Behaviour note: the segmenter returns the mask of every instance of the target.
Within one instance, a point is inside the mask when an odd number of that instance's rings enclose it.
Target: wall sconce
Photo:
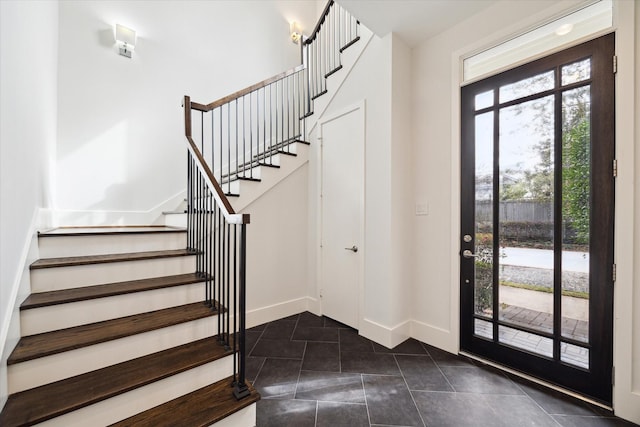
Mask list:
[[[290,30],[292,42],[295,44],[298,44],[302,37],[302,32],[300,26],[297,22],[294,21],[290,23]]]
[[[116,24],[115,31],[115,36],[116,42],[119,46],[119,54],[131,58],[132,56],[132,51],[134,50],[136,41],[136,32],[131,29],[119,24]]]

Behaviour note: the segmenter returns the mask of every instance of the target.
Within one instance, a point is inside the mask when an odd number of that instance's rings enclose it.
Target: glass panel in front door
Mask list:
[[[547,71],[498,88],[498,107],[493,109],[495,94],[493,90],[475,95],[475,140],[475,220],[474,335],[492,339],[497,331],[499,343],[550,358],[554,356],[554,309],[560,306],[561,334],[568,340],[559,342],[560,358],[563,362],[585,368],[589,367],[588,331],[589,311],[590,123],[590,85],[575,85],[590,78],[590,60],[586,59],[561,67],[561,86],[571,85],[570,89],[549,93],[556,86],[554,70]],[[555,205],[561,205],[561,236],[556,236]],[[557,96],[561,101],[561,123],[556,122]],[[556,157],[556,137],[560,133],[562,152]],[[556,177],[561,179],[561,194],[556,194]],[[500,324],[496,330],[492,322],[495,312]],[[558,294],[561,301],[559,306],[554,302]],[[494,282],[499,288],[494,292]],[[498,302],[494,308],[495,294]]]

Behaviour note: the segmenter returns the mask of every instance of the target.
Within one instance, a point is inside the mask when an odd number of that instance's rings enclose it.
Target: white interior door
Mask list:
[[[320,123],[320,132],[322,152],[322,171],[321,206],[322,218],[321,233],[322,257],[320,294],[323,314],[352,327],[358,328],[360,291],[362,276],[363,249],[364,177],[364,119],[362,107],[358,107]]]

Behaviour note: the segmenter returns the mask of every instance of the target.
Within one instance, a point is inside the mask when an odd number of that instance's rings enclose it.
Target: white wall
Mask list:
[[[459,173],[459,76],[460,56],[501,41],[511,34],[517,34],[577,5],[579,1],[557,1],[537,0],[525,2],[501,2],[450,29],[422,43],[413,50],[412,78],[413,88],[413,142],[415,201],[429,202],[429,216],[415,218],[414,227],[416,239],[413,246],[416,260],[413,281],[415,285],[413,314],[414,322],[413,336],[452,352],[458,352],[459,326]],[[637,62],[638,10],[636,2],[634,23],[634,2],[623,0],[615,4],[621,8],[617,45],[624,68],[618,72],[617,113],[617,155],[623,165],[617,182],[616,207],[616,261],[618,265],[618,279],[616,283],[615,328],[615,342],[616,386],[614,390],[614,404],[617,415],[640,423],[640,315],[640,282],[639,275],[640,255],[636,245],[628,235],[635,229],[635,243],[640,237],[640,217],[636,214],[640,208],[640,156],[634,148],[638,141],[639,105],[638,85],[640,74],[633,60],[634,48]],[[635,164],[629,161],[635,156]],[[632,93],[635,86],[635,101]]]
[[[412,280],[414,265],[412,243],[414,238],[413,225],[414,212],[413,197],[414,193],[411,130],[411,50],[397,34],[392,34],[391,88],[392,92],[391,107],[391,206],[391,233],[392,245],[390,249],[392,287],[391,292],[394,297],[390,307],[392,311],[392,327],[398,331],[398,338],[406,339],[411,333],[410,329],[412,316],[413,284]],[[397,339],[395,344],[403,341]]]
[[[251,223],[247,225],[247,323],[250,327],[307,310],[307,285],[308,212],[307,194],[308,184],[308,164],[305,164],[241,211],[251,215]]]
[[[409,238],[411,231],[408,226],[410,222],[411,170],[406,164],[410,158],[409,95],[410,50],[399,38],[391,34],[383,38],[374,35],[334,97],[316,120],[332,116],[364,100],[365,106],[365,192],[364,242],[359,243],[364,253],[364,288],[360,303],[359,333],[387,346],[394,346],[408,337],[410,332],[410,299]],[[315,233],[310,236],[310,298],[318,298],[317,274],[319,215],[320,148],[317,142],[317,128],[311,131],[310,184],[310,227]]]
[[[28,274],[23,276],[23,272],[37,255],[32,240],[36,227],[47,225],[40,215],[41,210],[50,207],[51,191],[51,164],[55,149],[56,127],[56,99],[58,8],[58,1],[1,1],[0,6],[0,143],[0,316],[2,322],[0,332],[0,348],[2,355],[0,366],[0,408],[4,403],[7,395],[6,372],[6,359],[19,337],[19,332],[14,304],[21,302],[29,288]]]
[[[60,41],[59,78],[57,174],[57,218],[62,225],[83,224],[148,222],[165,201],[178,203],[185,187],[186,164],[181,100],[184,95],[190,95],[193,101],[207,103],[299,64],[299,49],[289,38],[289,20],[299,21],[305,31],[311,31],[317,16],[317,1],[252,0],[242,1],[69,1],[60,2]],[[136,30],[138,38],[132,60],[118,55],[113,38],[113,26],[117,22]]]

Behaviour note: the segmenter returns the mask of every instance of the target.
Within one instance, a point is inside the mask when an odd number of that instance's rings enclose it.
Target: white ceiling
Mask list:
[[[344,7],[375,33],[380,36],[384,36],[390,32],[396,32],[408,45],[412,47],[429,38],[468,18],[501,0],[338,0],[338,3]]]

